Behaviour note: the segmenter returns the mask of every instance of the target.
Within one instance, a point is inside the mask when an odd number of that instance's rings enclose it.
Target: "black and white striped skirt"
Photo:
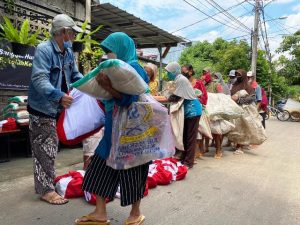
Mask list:
[[[121,206],[127,206],[132,204],[138,201],[144,197],[144,193],[146,185],[147,175],[148,177],[149,163],[125,170],[116,170],[106,165],[106,160],[104,160],[96,154],[95,154],[86,172],[82,189],[88,192],[93,193],[99,196],[104,198],[108,198],[113,201],[119,185],[120,185],[121,202]]]

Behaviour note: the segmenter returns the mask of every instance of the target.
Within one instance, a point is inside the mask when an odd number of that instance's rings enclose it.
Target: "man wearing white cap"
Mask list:
[[[236,79],[235,70],[230,70],[229,75],[228,73],[229,79],[229,80],[227,84],[227,85],[229,89],[230,90],[231,90],[233,85],[236,81]]]
[[[42,43],[37,46],[33,62],[32,73],[28,96],[28,110],[30,115],[29,126],[30,139],[34,166],[34,180],[36,193],[40,195],[41,199],[51,204],[59,205],[67,203],[69,201],[55,192],[53,181],[55,177],[55,173],[54,164],[58,149],[58,140],[56,130],[56,118],[62,109],[70,107],[73,99],[68,95],[70,84],[81,78],[82,74],[78,70],[71,47],[73,41],[76,33],[82,31],[68,15],[60,14],[54,17],[50,31],[51,35],[50,39]]]

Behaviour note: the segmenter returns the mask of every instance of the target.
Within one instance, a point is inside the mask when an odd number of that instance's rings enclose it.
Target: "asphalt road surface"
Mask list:
[[[142,211],[146,218],[145,225],[250,225],[300,225],[300,123],[284,122],[270,119],[267,123],[268,140],[262,145],[241,155],[235,156],[229,148],[224,151],[224,157],[220,160],[213,159],[213,152],[199,161],[197,165],[189,172],[185,180],[174,183],[168,186],[160,186],[149,191],[149,195],[142,200]],[[33,176],[26,176],[0,182],[0,225],[60,225],[73,224],[74,219],[88,213],[93,210],[93,206],[88,204],[82,199],[71,199],[68,204],[61,206],[53,206],[39,200],[33,190]],[[119,205],[119,201],[115,200],[107,205],[109,216],[112,225],[122,224],[130,211],[129,207],[123,208]],[[81,168],[81,164],[59,169],[58,174],[64,173],[71,169]]]

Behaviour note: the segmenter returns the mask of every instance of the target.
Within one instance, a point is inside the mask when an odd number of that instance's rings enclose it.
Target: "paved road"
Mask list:
[[[165,186],[150,190],[149,196],[145,198],[142,204],[142,209],[146,217],[145,225],[201,225],[300,225],[300,123],[283,122],[271,120],[267,122],[268,140],[263,145],[240,156],[233,155],[228,149],[221,160],[216,160],[212,157],[206,157],[202,160],[191,170],[185,180]],[[94,208],[80,199],[71,200],[69,204],[61,206],[52,206],[39,201],[33,192],[32,183],[32,177],[28,176],[0,183],[0,225],[61,225],[72,224],[75,218],[90,211]],[[108,204],[108,211],[113,225],[121,224],[130,210],[129,208],[121,208],[118,201]],[[60,174],[74,168],[78,168],[82,165],[76,165],[72,167],[60,169]]]

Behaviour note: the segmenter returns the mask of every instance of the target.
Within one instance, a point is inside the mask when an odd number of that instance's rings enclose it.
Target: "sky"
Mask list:
[[[250,44],[251,37],[250,32],[254,25],[254,8],[255,0],[250,0],[246,1],[242,0],[153,0],[100,0],[100,3],[110,3],[150,23],[175,35],[183,37],[191,41],[202,41],[206,40],[212,42],[219,37],[229,41],[234,38],[247,40]],[[264,0],[264,8],[267,32],[269,39],[269,44],[272,54],[277,57],[275,50],[278,48],[284,35],[292,34],[300,28],[300,0]],[[264,42],[260,36],[259,49],[264,49]],[[230,8],[227,17],[219,12]],[[177,55],[181,53],[171,48],[170,52]],[[213,19],[207,17],[213,15]],[[202,20],[199,24],[195,22]],[[181,29],[186,26],[189,28]]]

